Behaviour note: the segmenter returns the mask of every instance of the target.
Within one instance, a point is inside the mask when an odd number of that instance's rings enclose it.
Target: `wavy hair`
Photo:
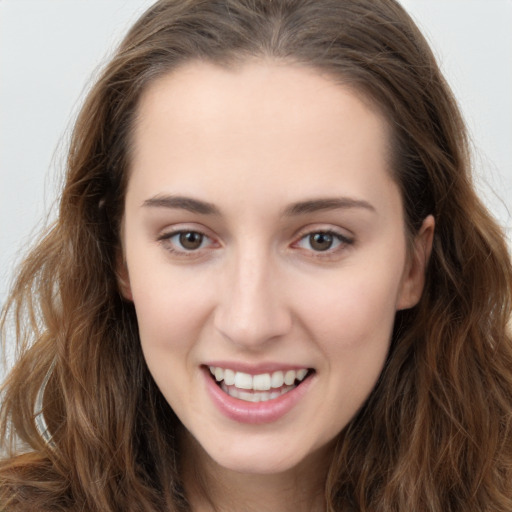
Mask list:
[[[360,92],[381,110],[392,128],[392,171],[402,193],[408,234],[412,237],[427,214],[435,215],[436,229],[423,297],[415,308],[397,314],[390,352],[380,379],[368,400],[340,435],[324,489],[327,511],[389,512],[393,511],[468,512],[511,512],[512,503],[512,342],[508,328],[512,297],[512,270],[504,236],[474,192],[465,126],[453,97],[426,42],[410,17],[395,0],[162,0],[155,3],[131,29],[87,97],[73,131],[58,218],[23,262],[3,316],[3,326],[14,324],[19,356],[2,389],[0,433],[5,453],[0,463],[0,509],[12,511],[84,511],[91,512],[189,510],[180,479],[178,433],[181,424],[158,390],[143,360],[133,305],[122,298],[117,286],[116,261],[120,246],[119,233],[130,160],[131,133],[140,96],[155,79],[194,59],[229,67],[250,58],[270,58],[311,67]]]

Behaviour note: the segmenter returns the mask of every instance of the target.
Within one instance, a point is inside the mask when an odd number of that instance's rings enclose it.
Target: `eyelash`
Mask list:
[[[180,229],[182,230],[173,231],[162,235],[157,239],[164,247],[168,251],[173,254],[188,257],[198,256],[201,249],[205,249],[204,244],[207,241],[213,242],[213,239],[200,231],[192,229]],[[178,239],[185,235],[198,235],[201,239],[200,245],[196,248],[191,249],[183,247],[181,239],[180,241],[173,242],[173,238],[178,237]],[[183,248],[175,248],[181,244]]]
[[[310,249],[302,247],[306,250],[310,251],[317,257],[328,257],[333,255],[344,248],[353,244],[355,240],[332,230],[314,230],[303,234],[298,241],[293,244],[294,246],[301,247],[300,244],[305,241],[311,246],[312,238],[319,235],[323,237],[330,238],[331,243],[328,248],[316,250],[312,248]],[[335,243],[335,247],[331,246]]]
[[[303,233],[297,241],[292,244],[292,247],[299,248],[312,253],[316,258],[328,258],[344,248],[353,244],[354,240],[333,230],[324,230],[320,229],[310,231]],[[190,229],[182,229],[162,234],[157,240],[163,245],[166,250],[175,255],[187,257],[196,257],[200,255],[202,250],[207,250],[212,248],[203,245],[208,242],[211,242],[207,245],[214,245],[215,243],[209,236],[198,230]],[[319,236],[330,238],[331,243],[328,248],[316,250],[311,247],[312,237]],[[181,237],[186,235],[195,235],[201,237],[200,244],[194,248],[184,248]],[[310,248],[302,247],[301,243],[309,241]],[[179,237],[176,241],[172,242],[175,237]],[[181,248],[176,247],[181,244]],[[331,246],[335,244],[334,248]]]

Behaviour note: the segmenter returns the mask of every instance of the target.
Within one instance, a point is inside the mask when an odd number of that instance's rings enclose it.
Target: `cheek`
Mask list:
[[[185,293],[180,293],[177,287],[170,290],[158,290],[153,293],[134,293],[134,301],[142,344],[150,343],[155,344],[171,345],[175,348],[188,343],[188,339],[198,332],[206,320],[208,308],[197,292],[194,296],[194,300],[190,300],[190,290]]]
[[[149,351],[155,352],[168,351],[177,352],[185,350],[189,347],[192,339],[197,339],[198,334],[208,320],[209,313],[211,309],[211,299],[204,293],[205,287],[204,276],[197,272],[177,271],[167,264],[159,265],[154,262],[144,267],[148,270],[140,271],[142,266],[139,261],[132,260],[132,272],[130,276],[131,290],[136,311],[141,341],[144,350],[149,357],[154,357]]]
[[[192,389],[192,378],[197,372],[197,359],[194,355],[201,333],[208,321],[208,305],[201,301],[199,289],[193,286],[182,286],[174,280],[173,284],[161,281],[155,286],[149,286],[147,281],[133,288],[134,299],[142,351],[147,365],[153,378],[170,405],[177,411],[187,410],[195,407],[193,395],[183,395],[182,389]]]
[[[319,339],[332,340],[332,350],[341,351],[353,349],[383,340],[389,341],[395,315],[395,305],[399,287],[399,278],[389,273],[377,273],[365,268],[359,269],[354,268],[340,274],[338,278],[330,276],[329,281],[311,286],[305,289],[315,290],[306,301],[302,301],[300,308],[308,319],[308,325],[315,325],[315,331]]]
[[[348,423],[371,393],[382,371],[389,349],[395,314],[395,299],[398,287],[397,279],[390,279],[387,273],[383,279],[368,270],[360,273],[354,269],[339,280],[332,279],[322,287],[318,287],[316,292],[307,302],[303,301],[300,305],[304,322],[308,327],[310,337],[323,355],[318,372],[330,377],[324,381],[324,408],[338,412],[333,415],[322,415],[331,433],[336,434]]]

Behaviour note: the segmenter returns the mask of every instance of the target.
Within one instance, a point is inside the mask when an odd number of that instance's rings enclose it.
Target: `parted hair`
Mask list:
[[[194,59],[234,67],[247,59],[264,58],[309,67],[361,93],[385,115],[391,129],[391,172],[401,191],[408,235],[412,239],[428,214],[435,216],[436,227],[424,292],[417,307],[397,313],[389,356],[375,389],[339,437],[325,485],[326,509],[330,512],[510,512],[512,508],[512,341],[507,325],[511,314],[512,270],[504,235],[474,192],[466,129],[455,101],[421,32],[396,0],[158,0],[130,30],[88,94],[73,130],[57,220],[47,229],[22,264],[2,318],[4,334],[13,331],[19,357],[2,388],[0,422],[0,511],[159,512],[189,510],[180,477],[179,421],[159,391],[143,361],[133,304],[123,299],[118,287],[116,263],[120,250],[120,227],[129,172],[132,131],[141,95],[155,79]]]

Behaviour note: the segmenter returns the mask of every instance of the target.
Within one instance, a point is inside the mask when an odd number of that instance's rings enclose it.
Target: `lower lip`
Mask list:
[[[232,420],[242,423],[251,424],[262,424],[275,422],[287,414],[302,398],[307,392],[313,380],[313,376],[309,376],[299,385],[290,391],[277,398],[263,402],[250,402],[234,398],[223,391],[211,377],[208,369],[204,368],[204,374],[206,381],[206,387],[213,402],[220,411],[224,415]]]

